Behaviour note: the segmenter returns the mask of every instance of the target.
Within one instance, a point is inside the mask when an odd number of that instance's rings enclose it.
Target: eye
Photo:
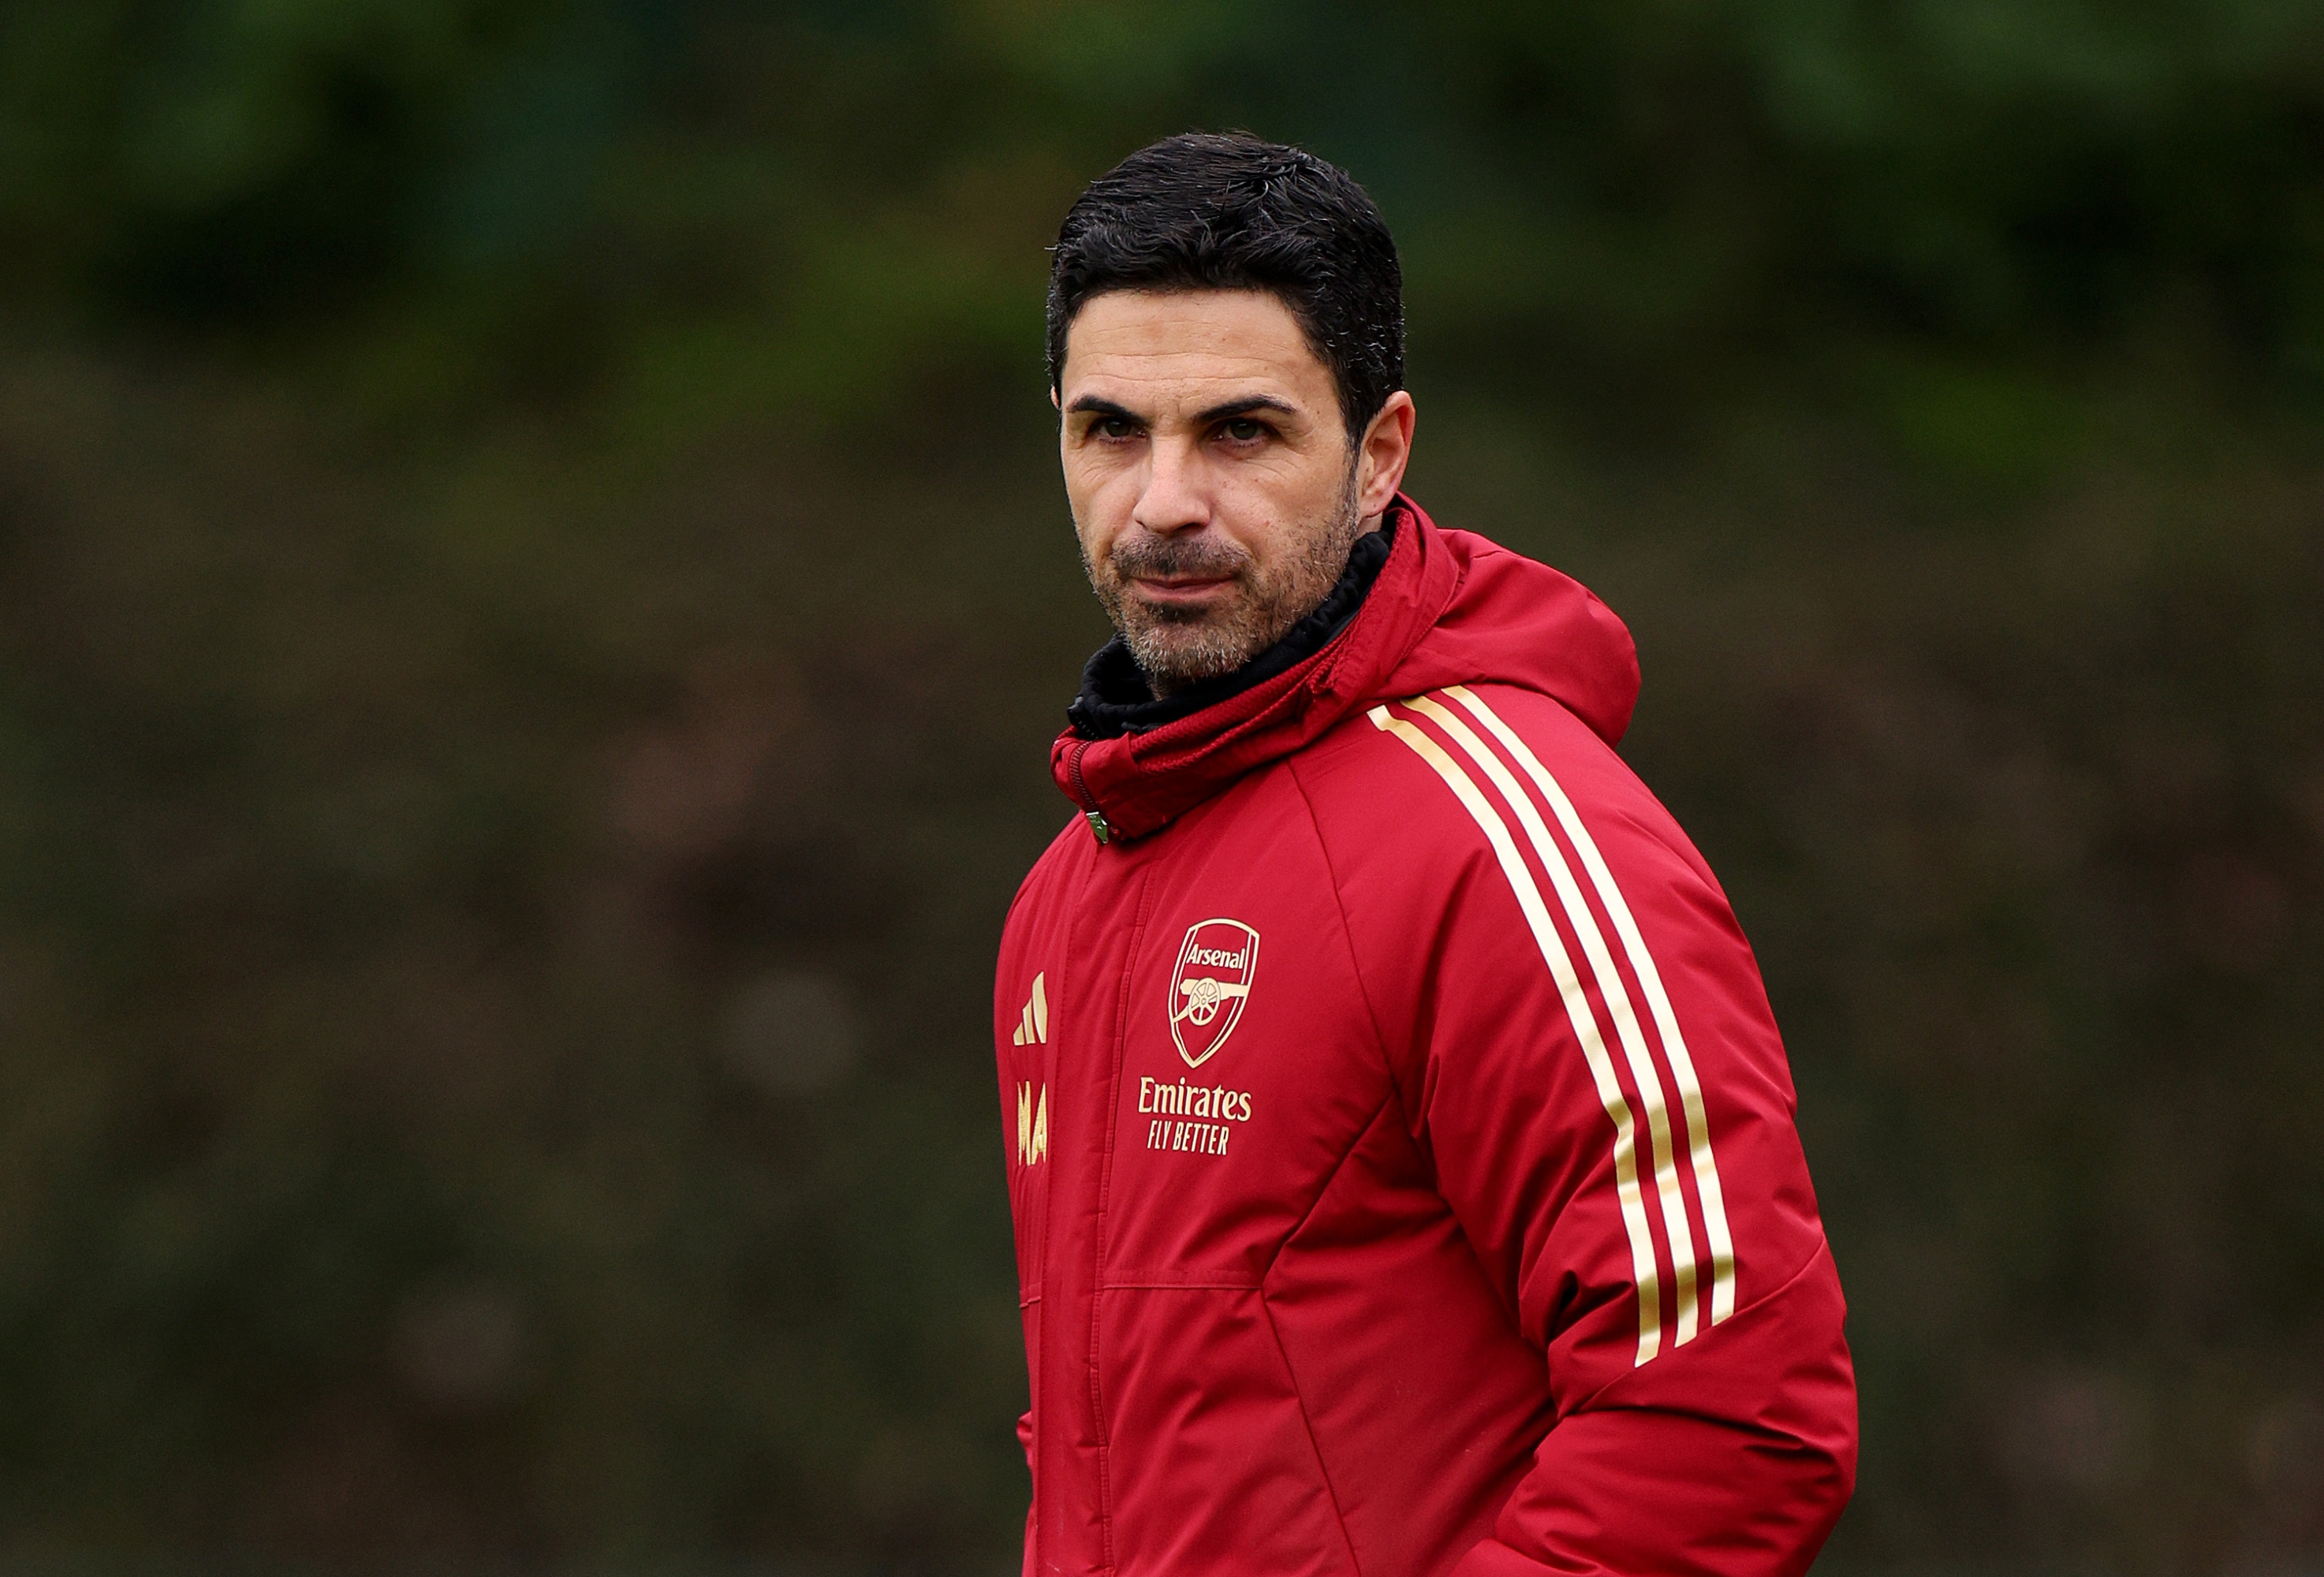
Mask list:
[[[1099,419],[1093,426],[1097,437],[1110,440],[1121,440],[1138,437],[1138,425],[1129,418],[1118,416],[1106,416]]]
[[[1268,429],[1265,424],[1255,419],[1246,417],[1229,420],[1222,425],[1221,430],[1225,437],[1235,443],[1253,443],[1267,436]]]

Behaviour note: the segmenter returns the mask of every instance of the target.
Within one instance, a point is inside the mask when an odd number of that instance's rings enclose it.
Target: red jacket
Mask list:
[[[1056,742],[1056,776],[1084,808],[1034,867],[1010,914],[998,966],[996,1038],[1030,1380],[1028,1573],[1769,1574],[1805,1569],[1852,1489],[1857,1417],[1841,1296],[1794,1124],[1794,1091],[1750,951],[1710,869],[1616,752],[1638,684],[1628,632],[1576,582],[1475,536],[1438,530],[1402,498],[1391,553],[1352,622],[1312,658],[1258,687],[1144,734]]]

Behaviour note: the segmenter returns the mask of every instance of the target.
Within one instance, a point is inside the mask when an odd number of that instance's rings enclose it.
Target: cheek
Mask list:
[[[1065,469],[1065,489],[1072,522],[1084,558],[1100,565],[1107,563],[1111,545],[1128,520],[1128,508],[1111,496],[1119,490],[1110,486],[1104,478],[1076,470],[1069,461]]]
[[[1338,512],[1342,491],[1342,465],[1318,465],[1304,456],[1286,456],[1280,462],[1262,459],[1243,469],[1222,504],[1235,534],[1258,560],[1268,561],[1301,549],[1310,536],[1325,528]]]
[[[1064,480],[1070,507],[1085,541],[1095,536],[1110,539],[1128,523],[1139,498],[1137,478],[1129,467],[1084,456],[1067,455],[1064,466]]]
[[[1255,456],[1240,465],[1224,469],[1223,479],[1254,503],[1262,503],[1277,517],[1291,520],[1309,519],[1336,498],[1346,466],[1343,454],[1294,450],[1286,447]]]

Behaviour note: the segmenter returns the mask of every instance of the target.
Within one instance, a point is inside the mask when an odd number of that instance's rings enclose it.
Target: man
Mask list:
[[[1615,752],[1638,685],[1624,627],[1574,581],[1473,536],[1438,528],[1398,489],[1413,441],[1396,251],[1376,208],[1344,173],[1301,152],[1242,137],[1177,136],[1135,153],[1075,202],[1055,249],[1048,348],[1066,489],[1090,582],[1120,633],[1091,662],[1052,768],[1081,812],[1038,862],[1010,912],[998,967],[996,1036],[1032,1398],[1020,1427],[1034,1481],[1025,1569],[1044,1573],[1761,1573],[1804,1570],[1852,1489],[1856,1406],[1839,1288],[1794,1130],[1789,1072],[1749,951],[1710,871]]]

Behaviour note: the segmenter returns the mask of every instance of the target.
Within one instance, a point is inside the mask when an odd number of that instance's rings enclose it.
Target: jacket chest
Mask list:
[[[1098,851],[1082,881],[1031,917],[1019,968],[1035,980],[1002,1063],[1019,1111],[1012,1179],[1022,1229],[1064,1210],[1101,1225],[1094,1250],[1108,1278],[1256,1277],[1389,1095],[1385,1059],[1358,985],[1332,885],[1318,847],[1246,805],[1165,834],[1150,849]]]

